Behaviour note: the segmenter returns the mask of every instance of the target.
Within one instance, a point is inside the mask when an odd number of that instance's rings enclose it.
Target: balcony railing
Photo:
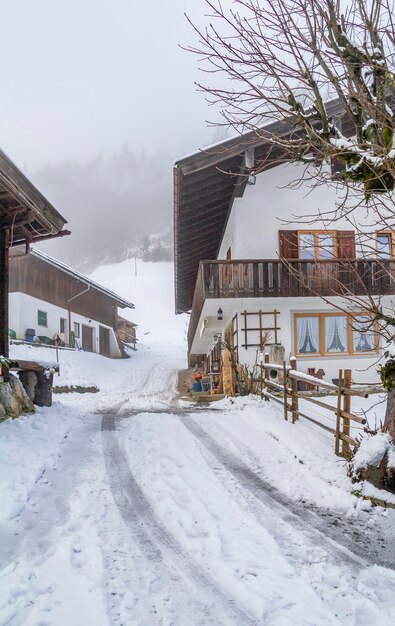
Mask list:
[[[294,260],[290,261],[278,260],[201,261],[199,267],[195,289],[188,335],[189,349],[193,340],[205,299],[244,298],[259,298],[323,296],[334,296],[350,294],[357,296],[395,294],[395,259],[356,259],[354,260]]]

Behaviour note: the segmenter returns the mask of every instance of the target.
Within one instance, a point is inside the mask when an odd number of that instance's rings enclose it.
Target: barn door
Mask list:
[[[110,336],[109,329],[101,326],[99,326],[99,353],[105,356],[110,356]]]
[[[82,349],[85,351],[93,352],[93,328],[83,325],[82,326]]]

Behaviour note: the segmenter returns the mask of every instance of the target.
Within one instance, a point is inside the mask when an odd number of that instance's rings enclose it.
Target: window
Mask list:
[[[38,311],[37,320],[37,324],[40,326],[46,327],[48,326],[47,321],[47,312],[46,312],[39,310]]]
[[[380,232],[376,234],[377,251],[377,255],[379,258],[386,259],[393,257],[392,242],[392,234],[389,232]]]
[[[319,317],[298,317],[296,318],[297,338],[297,352],[300,354],[317,354],[319,351]]]
[[[378,351],[377,323],[368,315],[364,313],[347,316],[340,313],[314,313],[312,314],[295,314],[294,319],[295,343],[295,352],[301,356],[369,353]]]
[[[80,338],[80,324],[76,322],[74,322],[74,334],[75,338]]]
[[[377,327],[369,315],[360,315],[354,317],[352,321],[353,345],[353,353],[375,351],[378,347]]]
[[[64,318],[60,318],[60,333],[65,334],[66,334],[67,324],[67,320]]]
[[[298,231],[299,258],[308,260],[315,259],[332,259],[336,257],[336,233],[333,231]]]

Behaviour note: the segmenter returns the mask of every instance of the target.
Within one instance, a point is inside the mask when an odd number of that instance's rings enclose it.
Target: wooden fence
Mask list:
[[[351,413],[351,396],[369,397],[367,393],[351,390],[351,369],[339,370],[339,376],[337,385],[306,374],[297,370],[295,358],[291,358],[288,366],[284,360],[283,365],[269,363],[269,354],[266,354],[264,363],[260,364],[262,396],[283,405],[284,419],[288,420],[289,413],[293,424],[301,417],[330,433],[334,435],[336,455],[348,458],[350,454],[350,446],[355,446],[357,442],[350,434],[352,421],[361,425],[366,425],[366,419]],[[333,414],[333,426],[328,425],[300,410],[299,402],[300,398]],[[322,389],[336,395],[336,405],[332,405],[318,398],[307,395],[300,390],[298,383],[302,383],[309,391]],[[277,372],[277,381],[272,379],[271,372]]]

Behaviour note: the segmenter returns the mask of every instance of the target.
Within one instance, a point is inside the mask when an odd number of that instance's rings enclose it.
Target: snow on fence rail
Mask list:
[[[331,383],[296,370],[296,358],[291,356],[289,365],[284,361],[283,365],[269,362],[269,355],[266,353],[264,363],[260,365],[262,394],[265,397],[283,405],[284,413],[284,419],[288,421],[288,414],[291,413],[291,419],[293,424],[301,417],[313,423],[319,427],[334,435],[335,441],[335,453],[339,456],[350,457],[350,446],[355,446],[357,442],[350,434],[352,421],[362,425],[366,424],[366,419],[351,413],[351,396],[369,397],[367,393],[351,390],[351,369],[339,370],[338,384]],[[333,426],[328,426],[305,412],[300,410],[300,399],[333,413]],[[321,388],[335,393],[337,397],[336,406],[317,398],[302,394],[298,388],[298,382],[304,383],[317,390]],[[277,381],[271,379],[270,370],[280,374]]]

